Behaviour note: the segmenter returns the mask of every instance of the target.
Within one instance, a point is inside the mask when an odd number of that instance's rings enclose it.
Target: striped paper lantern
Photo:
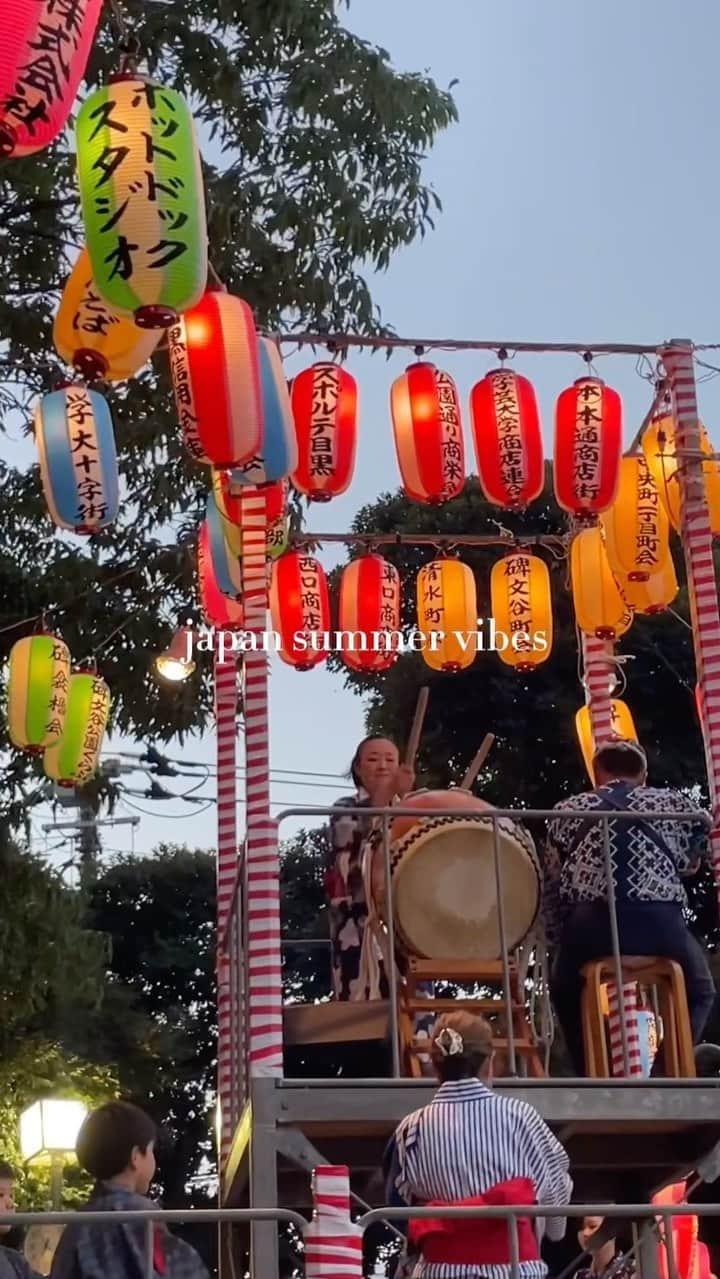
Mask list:
[[[578,518],[607,509],[613,502],[617,493],[622,445],[622,403],[619,395],[598,378],[586,377],[580,379],[561,393],[556,405],[554,460],[554,483],[557,502],[564,509]]]
[[[243,484],[260,487],[288,477],[297,467],[298,449],[289,391],[277,345],[269,339],[259,337],[259,352],[263,424],[261,441],[257,455],[242,465],[233,469],[233,484]]]
[[[283,661],[299,670],[308,670],[326,660],[328,655],[327,634],[330,629],[330,606],[326,574],[317,559],[300,551],[289,551],[273,562],[270,586],[270,609],[273,629],[279,640],[278,651]]]
[[[297,441],[297,462],[291,476],[294,487],[312,501],[326,501],[345,492],[349,486],[354,469],[357,439],[357,418],[358,398],[356,380],[341,366],[330,363],[318,363],[300,373],[292,382],[291,403]]]
[[[34,425],[43,489],[50,515],[58,527],[84,534],[93,534],[113,523],[117,515],[119,502],[117,462],[112,418],[107,402],[98,392],[90,390],[82,384],[74,384],[49,393],[40,400],[35,412]]]
[[[391,390],[391,410],[396,451],[404,489],[410,500],[439,505],[457,496],[462,490],[465,480],[465,459],[459,399],[456,386],[452,378],[428,362],[419,362],[409,366],[393,384]]]
[[[75,673],[70,676],[64,731],[58,742],[45,750],[43,764],[46,775],[61,786],[81,786],[90,781],[98,771],[99,761],[111,705],[110,693],[106,682],[94,673]]]
[[[118,313],[135,316],[136,323],[145,328],[168,328],[181,313],[198,303],[205,289],[207,273],[207,235],[204,195],[199,152],[189,105],[179,93],[135,75],[122,75],[95,90],[83,104],[77,119],[77,148],[80,194],[93,279],[102,297]]]
[[[395,566],[378,554],[367,554],[352,560],[343,570],[340,583],[339,606],[340,651],[344,662],[352,671],[383,671],[389,669],[397,658],[397,642],[401,617],[401,591],[399,574]]]
[[[183,315],[169,333],[169,356],[177,410],[187,450],[196,461],[222,468],[230,468],[247,462],[257,454],[262,438],[263,415],[258,342],[252,310],[242,299],[219,290],[209,290],[198,304]]]
[[[206,506],[206,522],[209,535],[209,547],[214,579],[221,593],[236,601],[240,601],[242,597],[242,579],[239,555],[225,533],[229,527],[222,518],[212,494],[209,494]]]
[[[242,550],[241,523],[241,504],[243,492],[247,493],[249,488],[234,470],[226,471],[213,468],[212,473],[213,496],[223,519],[226,538],[233,552],[239,556]],[[263,487],[266,506],[267,530],[267,556],[277,558],[287,547],[289,532],[288,501],[289,497],[289,482],[285,479]]]
[[[141,330],[133,320],[115,313],[102,298],[94,283],[87,247],[83,250],[66,282],[53,326],[54,345],[60,357],[86,380],[120,381],[131,378],[148,362],[161,337],[160,330]]]
[[[207,625],[218,630],[239,631],[244,628],[244,616],[242,604],[223,593],[216,576],[211,547],[211,536],[207,520],[201,524],[198,543],[198,581],[201,611]]]
[[[21,639],[14,644],[10,653],[7,692],[7,721],[10,740],[17,749],[38,752],[57,743],[61,738],[65,723],[71,664],[70,652],[64,642],[53,635],[40,634]]]
[[[102,0],[3,0],[1,12],[2,32],[0,39],[0,157],[20,157],[43,149],[59,136],[67,122],[85,69],[98,22]]]
[[[501,507],[523,508],[539,496],[544,486],[544,467],[540,417],[534,388],[528,379],[507,369],[501,368],[489,372],[471,391],[471,413],[476,458],[480,483],[488,501]]]

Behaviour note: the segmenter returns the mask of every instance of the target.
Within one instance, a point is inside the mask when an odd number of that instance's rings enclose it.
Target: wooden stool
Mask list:
[[[505,1023],[505,1038],[494,1038],[495,1050],[505,1056],[509,1049],[508,1035],[512,1036],[516,1057],[524,1061],[531,1077],[540,1078],[545,1076],[537,1045],[533,1039],[516,965],[509,961],[511,1004],[509,1011],[503,994],[499,999],[469,996],[454,998],[437,998],[418,992],[418,984],[449,981],[464,985],[474,983],[503,987],[503,966],[501,960],[478,963],[454,960],[425,960],[409,958],[398,988],[398,1019],[403,1067],[407,1075],[416,1078],[422,1077],[423,1071],[419,1058],[428,1054],[429,1044],[427,1040],[415,1036],[414,1026],[416,1015],[426,1013],[434,1018],[449,1012],[466,1011],[490,1018],[502,1016]]]
[[[696,1078],[693,1046],[684,977],[681,967],[675,962],[665,958],[646,956],[621,956],[623,980],[654,988],[657,993],[658,1011],[663,1023],[663,1058],[666,1078]],[[584,982],[581,1004],[581,1013],[587,1078],[610,1078],[610,1072],[601,995],[602,985],[616,981],[615,962],[611,956],[585,964],[582,970]]]

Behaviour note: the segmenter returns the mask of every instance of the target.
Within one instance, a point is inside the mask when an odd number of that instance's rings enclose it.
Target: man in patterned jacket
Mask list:
[[[637,743],[619,739],[600,748],[594,755],[595,789],[557,804],[555,810],[636,811],[637,819],[612,819],[607,822],[621,951],[625,955],[657,955],[677,960],[684,972],[694,1043],[699,1042],[715,1001],[715,988],[704,951],[686,926],[683,911],[687,903],[682,878],[696,873],[709,853],[707,823],[698,807],[680,792],[646,786],[647,762],[645,753]],[[551,986],[553,1000],[577,1074],[585,1073],[580,1015],[581,969],[589,961],[612,953],[603,823],[595,819],[555,819],[549,821],[545,860],[544,906],[548,941],[555,949]],[[646,813],[686,813],[696,811],[699,820],[658,820],[642,816]]]

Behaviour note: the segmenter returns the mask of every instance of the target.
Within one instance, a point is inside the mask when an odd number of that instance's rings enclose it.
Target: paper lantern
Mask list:
[[[396,451],[404,490],[410,499],[424,503],[438,504],[456,497],[462,490],[465,480],[465,462],[459,398],[454,380],[429,362],[413,363],[393,384],[391,391],[391,410]]]
[[[570,559],[572,593],[577,622],[580,629],[588,634],[607,639],[615,638],[628,609],[612,573],[599,526],[594,526],[578,532],[572,541]]]
[[[661,569],[653,574],[645,581],[632,581],[619,575],[617,580],[622,595],[628,605],[637,613],[651,615],[665,611],[679,594],[679,586],[672,557],[669,553]]]
[[[262,405],[258,341],[252,311],[242,299],[219,290],[207,291],[199,303],[184,314],[169,333],[169,356],[177,409],[186,447],[196,461],[226,468],[242,464],[256,456],[262,437]]]
[[[62,786],[82,786],[91,780],[97,772],[111,704],[110,693],[106,682],[94,673],[75,673],[70,676],[65,724],[61,739],[44,752],[44,770],[47,776]]]
[[[153,84],[138,75],[121,75],[94,91],[84,102],[77,119],[77,147],[80,194],[93,279],[102,298],[120,314],[133,315],[137,324],[145,328],[165,328],[174,323],[178,315],[198,303],[205,289],[207,273],[207,234],[200,158],[190,108],[176,90]]]
[[[592,762],[595,749],[592,733],[590,707],[586,705],[578,710],[575,720],[576,730],[586,769],[594,786],[594,777]],[[610,704],[611,708],[611,730],[614,738],[639,742],[632,715],[626,703],[622,701],[613,699]]]
[[[540,419],[534,388],[528,379],[501,367],[490,372],[473,387],[471,394],[471,410],[476,461],[481,485],[488,501],[501,507],[518,508],[526,506],[542,492],[544,481],[543,452]]]
[[[241,494],[250,487],[238,477],[236,471],[219,470],[214,468],[212,472],[213,495],[225,525],[225,537],[236,555],[241,555],[242,541],[240,530],[242,515]],[[287,547],[289,528],[288,507],[289,483],[286,479],[264,486],[267,526],[267,555],[276,559]]]
[[[209,494],[206,506],[206,521],[209,537],[209,549],[214,579],[221,593],[236,601],[240,601],[243,595],[241,566],[238,554],[225,534],[228,526],[221,516],[212,494]]]
[[[64,728],[69,684],[71,659],[69,650],[62,640],[50,634],[40,634],[17,640],[10,652],[7,692],[7,717],[10,740],[17,749],[40,752],[59,741]]]
[[[346,491],[352,478],[356,456],[358,395],[355,379],[341,366],[330,363],[318,363],[303,371],[293,380],[291,388],[291,403],[297,441],[297,463],[291,477],[294,487],[312,501],[326,501]]]
[[[198,543],[198,582],[201,610],[206,624],[220,631],[239,631],[244,629],[244,614],[242,604],[238,601],[223,593],[215,573],[211,544],[211,535],[207,520],[201,524]]]
[[[375,672],[389,669],[397,657],[397,642],[400,626],[401,589],[398,569],[378,554],[365,554],[351,561],[343,570],[340,583],[339,608],[340,649],[344,663],[352,670],[360,672],[369,671]]]
[[[131,378],[148,362],[162,335],[159,330],[142,330],[129,318],[116,314],[102,299],[94,283],[87,248],[83,249],[65,285],[53,328],[53,340],[58,354],[86,380],[122,381]]]
[[[262,438],[257,455],[238,467],[233,468],[232,476],[234,485],[243,484],[260,487],[286,478],[295,470],[298,460],[298,448],[288,386],[285,377],[281,358],[275,343],[269,339],[259,337],[259,354],[262,406]]]
[[[478,644],[477,596],[474,575],[468,566],[453,558],[440,558],[422,567],[417,578],[417,602],[418,630],[423,639],[422,656],[428,666],[439,671],[455,672],[470,666],[476,656]]]
[[[614,575],[634,583],[646,582],[651,575],[661,572],[670,556],[668,516],[644,456],[624,456],[620,462],[619,484],[615,501],[600,517],[609,562]]]
[[[117,516],[119,499],[117,462],[112,417],[106,400],[97,392],[90,390],[82,384],[73,384],[47,394],[39,402],[35,412],[34,425],[43,489],[50,515],[58,527],[84,534],[92,534],[110,525]]]
[[[270,610],[273,630],[278,638],[278,651],[283,661],[299,670],[308,670],[326,660],[329,650],[330,610],[328,587],[325,573],[321,565],[315,558],[300,551],[290,551],[273,562],[270,589]]]
[[[549,571],[544,561],[524,550],[516,549],[494,564],[491,573],[491,611],[495,626],[495,646],[501,661],[523,673],[529,671],[548,659],[552,647],[553,621]],[[501,635],[505,641],[500,644]]]
[[[98,22],[102,0],[3,0],[0,45],[0,157],[28,155],[43,149],[59,136],[68,120],[86,65]]]
[[[579,380],[561,393],[556,405],[554,464],[554,483],[557,502],[564,509],[577,517],[604,510],[612,504],[617,492],[622,444],[622,403],[619,395],[597,378],[586,377]]]
[[[674,419],[670,414],[655,416],[642,436],[642,448],[649,469],[658,489],[672,526],[679,532],[681,526],[681,507],[678,477],[678,460],[676,456],[676,431]],[[702,466],[707,507],[713,536],[720,536],[720,463],[712,458],[714,450],[704,426],[699,423],[701,451],[709,457]]]

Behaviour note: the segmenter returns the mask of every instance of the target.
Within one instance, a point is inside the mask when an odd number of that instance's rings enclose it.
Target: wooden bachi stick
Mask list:
[[[487,733],[481,745],[470,764],[460,785],[460,789],[470,790],[495,740],[495,735],[491,733]]]
[[[429,692],[428,686],[424,686],[420,690],[415,711],[414,719],[405,755],[405,763],[413,767],[422,732],[423,725],[428,702]]]

